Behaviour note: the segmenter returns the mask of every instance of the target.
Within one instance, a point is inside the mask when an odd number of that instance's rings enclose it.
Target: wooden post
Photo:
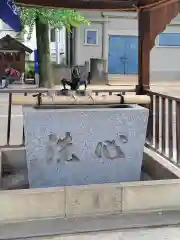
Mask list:
[[[151,12],[145,11],[147,12],[141,11],[139,11],[138,22],[138,29],[139,33],[138,40],[138,85],[136,89],[138,95],[139,94],[143,94],[143,90],[145,89],[149,89],[149,83],[150,73],[149,69],[150,63],[150,52],[151,48],[150,43],[151,42],[150,35],[150,16]]]

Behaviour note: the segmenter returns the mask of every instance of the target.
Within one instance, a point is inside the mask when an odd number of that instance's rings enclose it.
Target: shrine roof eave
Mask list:
[[[33,6],[44,6],[56,8],[65,8],[80,9],[85,10],[83,9],[94,10],[100,10],[107,11],[111,10],[118,11],[124,10],[131,11],[136,11],[138,7],[139,8],[150,9],[161,4],[165,4],[174,1],[179,1],[177,0],[65,0],[67,1],[61,0],[16,0],[17,4]]]

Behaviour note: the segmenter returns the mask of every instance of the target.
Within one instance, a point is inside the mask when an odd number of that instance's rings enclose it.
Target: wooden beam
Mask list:
[[[90,9],[95,10],[106,9],[115,10],[127,8],[132,8],[137,2],[137,0],[130,0],[126,1],[124,0],[120,1],[114,0],[68,0],[64,1],[60,0],[16,0],[16,3],[20,5],[25,4],[25,5],[34,6],[43,6],[52,7],[62,8],[85,9]]]
[[[158,34],[164,31],[167,25],[168,24],[170,23],[172,19],[176,17],[179,12],[180,8],[180,1],[178,0],[170,0],[167,2],[165,2],[154,7],[150,9],[149,8],[150,14],[150,24],[151,28],[150,29],[151,47],[151,49],[154,45],[155,38],[156,38]]]
[[[142,93],[144,88],[148,89],[149,87],[149,83],[150,73],[149,69],[150,61],[150,12],[145,12],[141,11],[139,12],[138,23],[138,29],[139,33],[138,40],[138,88],[137,90],[139,94]]]
[[[157,4],[155,3],[159,4],[163,1],[164,3],[164,1],[168,1],[170,0],[139,0],[138,2],[138,6],[141,7],[150,5],[151,6],[153,4]]]
[[[164,1],[153,7],[141,9],[139,12],[139,17],[138,21],[139,27],[139,46],[138,44],[139,50],[139,69],[138,82],[139,88],[138,86],[138,91],[142,93],[144,88],[149,88],[150,78],[150,71],[149,67],[150,63],[150,52],[154,45],[155,39],[159,33],[163,32],[166,27],[167,23],[168,25],[172,19],[179,13],[180,9],[180,1],[178,0],[171,0],[167,1]]]

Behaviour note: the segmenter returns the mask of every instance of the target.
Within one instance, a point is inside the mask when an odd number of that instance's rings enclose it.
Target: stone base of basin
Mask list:
[[[27,221],[35,219],[61,218],[90,217],[101,215],[123,214],[135,212],[163,211],[168,210],[175,210],[180,209],[180,170],[176,167],[159,156],[157,155],[152,158],[153,152],[145,148],[143,166],[145,172],[149,171],[148,174],[152,174],[152,178],[157,179],[166,179],[164,180],[157,180],[110,184],[73,186],[37,189],[5,190],[0,191],[0,224],[7,222]],[[14,150],[3,150],[1,154],[2,172],[2,179],[1,183],[5,185],[5,173],[9,172],[11,178],[10,172],[19,173],[26,169],[25,150],[23,149],[18,149]],[[7,185],[3,187],[7,189]]]

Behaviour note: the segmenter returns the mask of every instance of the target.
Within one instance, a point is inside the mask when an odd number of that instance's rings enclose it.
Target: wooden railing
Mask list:
[[[0,89],[0,95],[3,94],[7,94],[8,98],[8,109],[7,120],[6,139],[6,143],[4,144],[0,144],[0,148],[7,147],[17,147],[24,146],[24,129],[23,129],[22,130],[22,140],[21,144],[12,145],[10,140],[11,136],[12,118],[12,95],[15,94],[22,94],[25,96],[29,95],[27,94],[46,93],[50,91],[53,92],[59,91],[57,89],[53,90],[45,89],[36,89],[38,88],[30,89],[24,89],[20,88],[22,89]],[[101,94],[101,95],[105,95],[120,94],[124,95],[128,92],[135,92],[135,89],[128,89],[110,90],[99,89],[97,90],[92,90],[92,94],[97,96]],[[23,127],[22,125],[22,129]]]
[[[148,91],[146,92],[151,98],[151,103],[149,106],[149,118],[147,132],[146,146],[152,149],[159,154],[168,160],[179,166],[180,160],[180,99],[175,97],[169,96],[155,92]]]

